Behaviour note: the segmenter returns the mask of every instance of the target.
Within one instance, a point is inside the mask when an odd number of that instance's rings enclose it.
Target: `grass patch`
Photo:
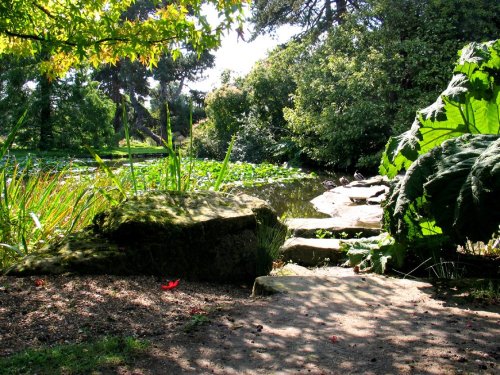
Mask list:
[[[437,295],[441,298],[453,301],[459,304],[478,303],[484,305],[496,305],[500,303],[500,281],[497,279],[479,279],[463,278],[465,279],[449,280],[434,280],[433,284]]]
[[[4,358],[0,358],[0,374],[4,375],[25,374],[86,374],[95,373],[119,366],[129,366],[148,348],[148,343],[132,338],[109,337],[93,342],[77,344],[60,345],[50,348],[32,349]]]

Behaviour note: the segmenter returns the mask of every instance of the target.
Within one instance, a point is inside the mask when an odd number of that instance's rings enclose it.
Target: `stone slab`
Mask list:
[[[402,290],[419,289],[431,289],[432,285],[426,282],[413,280],[392,278],[373,274],[353,274],[352,269],[348,270],[337,267],[330,268],[322,268],[315,270],[314,275],[304,276],[266,276],[258,277],[255,281],[253,289],[253,296],[269,295],[283,293],[297,295],[307,295],[311,299],[320,301],[329,300],[333,301],[337,299],[341,296],[346,299],[346,302],[351,302],[355,299],[364,299],[376,301],[380,301],[380,288],[383,288],[387,296]]]
[[[339,263],[344,256],[341,250],[341,240],[337,239],[329,239],[307,238],[294,237],[287,240],[281,248],[280,251],[284,261],[291,261],[298,264],[308,266],[316,266],[326,263],[324,262],[335,263]]]
[[[367,201],[380,196],[385,196],[388,190],[386,186],[379,185],[367,187],[352,187],[350,185],[338,187],[326,192],[319,196],[311,200],[311,202],[317,211],[324,213],[332,217],[341,217],[348,221],[364,219],[370,220],[381,221],[383,211],[381,207],[375,208],[374,204],[366,205]],[[369,205],[369,208],[364,207]]]
[[[324,230],[332,232],[334,234],[339,235],[342,233],[346,233],[348,237],[357,237],[361,236],[365,237],[378,235],[381,231],[381,221],[372,219],[368,221],[360,216],[353,220],[347,220],[339,217],[318,219],[314,218],[291,218],[286,220],[285,223],[295,237],[302,237],[315,238],[317,230]],[[375,206],[366,206],[369,207],[377,207]]]

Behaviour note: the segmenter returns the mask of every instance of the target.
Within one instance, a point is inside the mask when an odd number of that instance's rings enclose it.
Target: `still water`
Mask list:
[[[285,216],[289,218],[294,217],[320,218],[328,216],[316,211],[313,206],[309,201],[325,192],[326,190],[322,183],[322,179],[318,178],[306,179],[296,181],[289,183],[277,183],[261,186],[235,188],[232,193],[242,192],[247,194],[252,195],[267,201],[276,211],[279,217]]]

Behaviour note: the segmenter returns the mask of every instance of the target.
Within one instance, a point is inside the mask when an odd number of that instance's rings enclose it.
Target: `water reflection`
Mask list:
[[[322,194],[326,190],[322,183],[323,179],[318,178],[307,179],[286,183],[275,183],[262,186],[246,187],[238,187],[231,191],[234,193],[242,192],[268,201],[277,212],[278,216],[293,217],[300,217],[317,218],[328,217],[327,215],[317,212],[309,201],[317,196]]]

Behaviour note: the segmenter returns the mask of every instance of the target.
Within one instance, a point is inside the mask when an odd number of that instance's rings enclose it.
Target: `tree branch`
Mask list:
[[[40,5],[35,2],[33,2],[33,4],[36,8],[40,10],[44,13],[50,18],[56,20],[56,16],[55,18],[47,9]]]
[[[61,45],[65,45],[73,47],[80,45],[86,46],[97,45],[109,42],[122,42],[126,43],[131,41],[131,38],[108,37],[82,44],[79,44],[75,42],[68,40],[48,39],[38,35],[28,34],[19,33],[10,31],[3,28],[0,32],[8,36],[18,38],[29,40],[34,40],[40,42],[57,44]],[[141,43],[152,45],[163,43],[171,41],[175,39],[173,36],[169,38],[146,40]]]

